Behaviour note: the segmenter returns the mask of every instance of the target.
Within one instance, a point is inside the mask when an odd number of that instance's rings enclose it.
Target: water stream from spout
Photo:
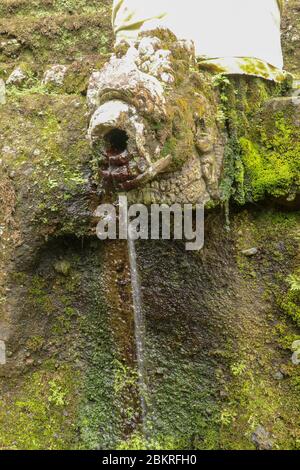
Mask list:
[[[136,349],[139,385],[140,400],[142,419],[142,423],[144,434],[147,434],[145,429],[147,408],[146,405],[146,394],[147,390],[145,364],[145,325],[142,304],[140,280],[137,265],[135,242],[128,233],[128,247],[131,277],[132,290],[134,314],[135,333]]]

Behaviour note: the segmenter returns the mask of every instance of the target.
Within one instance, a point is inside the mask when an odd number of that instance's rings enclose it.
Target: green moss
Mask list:
[[[36,335],[37,336],[32,336],[29,338],[28,339],[26,343],[26,348],[31,352],[36,352],[42,349],[42,348],[44,344],[44,339],[42,336]]]
[[[232,419],[230,425],[223,427],[222,444],[226,448],[238,448],[237,436],[248,436],[243,445],[247,447],[246,440],[251,441],[251,436],[257,426],[261,425],[273,435],[273,448],[288,449],[299,449],[299,434],[295,429],[299,406],[299,393],[297,388],[299,383],[299,369],[291,363],[291,344],[299,338],[299,330],[289,310],[285,311],[286,304],[290,307],[290,301],[295,302],[293,314],[295,314],[299,299],[296,294],[298,283],[298,257],[299,243],[298,236],[300,219],[298,212],[287,212],[263,208],[259,210],[244,210],[234,219],[240,221],[236,227],[233,223],[232,230],[238,234],[237,261],[242,260],[242,272],[246,283],[250,285],[253,292],[251,299],[255,305],[259,296],[264,295],[267,319],[263,327],[264,339],[259,338],[260,333],[251,323],[251,331],[256,342],[255,353],[250,342],[242,344],[242,351],[236,363],[232,364],[230,368],[233,380],[228,389],[230,406],[225,407],[225,419],[229,415]],[[252,258],[243,257],[240,253],[243,249],[254,246],[258,248],[258,255]],[[280,416],[280,420],[271,420],[270,416]],[[252,271],[256,277],[251,276]]]
[[[172,155],[174,155],[176,151],[176,146],[177,142],[175,137],[170,137],[165,143],[161,153],[162,157],[165,157],[171,154]]]
[[[263,127],[260,131],[261,140],[257,143],[253,142],[244,137],[240,138],[240,142],[242,154],[242,159],[245,169],[245,190],[247,194],[247,199],[251,198],[256,201],[263,198],[267,195],[271,195],[275,197],[287,196],[298,191],[300,184],[300,155],[299,132],[282,116],[277,116],[275,124],[275,133],[268,137]]]
[[[288,284],[289,288],[284,298],[280,301],[280,305],[284,312],[296,323],[299,328],[300,326],[300,269],[294,273],[288,276],[286,280],[287,284]]]
[[[178,450],[183,449],[186,444],[184,438],[176,440],[171,436],[161,435],[154,438],[147,438],[140,433],[136,432],[127,440],[125,440],[118,444],[117,449],[118,450]]]
[[[31,281],[31,284],[28,290],[28,301],[34,311],[39,311],[46,315],[52,315],[56,310],[55,306],[46,288],[46,281],[39,276],[34,276]]]
[[[99,291],[99,286],[96,280],[94,280],[95,291],[89,293],[90,301],[90,306],[88,314],[86,318],[82,319],[81,328],[89,340],[90,347],[86,351],[88,362],[88,366],[83,387],[84,397],[81,403],[80,408],[79,424],[81,447],[88,449],[108,449],[115,448],[119,439],[121,439],[122,425],[121,405],[118,401],[118,394],[124,385],[119,366],[115,361],[114,348],[108,323],[107,308],[103,299]],[[130,380],[128,374],[126,371],[126,380]]]
[[[91,12],[74,11],[74,14],[68,14],[62,10],[58,10],[50,15],[38,16],[29,12],[28,16],[19,16],[0,19],[0,28],[4,31],[0,57],[0,62],[6,62],[18,57],[19,61],[28,62],[34,61],[42,64],[71,62],[86,55],[108,52],[112,44],[112,35],[109,10],[99,7]]]
[[[135,364],[129,364],[118,351],[119,343],[129,332],[118,339],[116,324],[112,325],[112,318],[117,314],[107,304],[104,298],[103,265],[101,244],[95,240],[91,244],[86,240],[82,244],[73,239],[49,242],[37,256],[33,271],[19,272],[12,276],[16,289],[22,292],[21,298],[16,299],[18,314],[23,326],[18,341],[8,346],[15,370],[21,362],[21,374],[1,380],[0,425],[0,446],[9,448],[48,449],[61,449],[70,448],[93,449],[97,448],[112,449],[128,435],[139,414],[137,400],[132,398],[132,390],[137,387],[137,376]],[[56,263],[62,259],[73,268],[66,277],[55,270]],[[121,318],[116,320],[124,331],[124,314],[122,310]],[[29,433],[25,435],[26,420],[30,420]],[[24,403],[24,408],[18,409],[18,402]]]
[[[253,310],[253,322],[251,322],[251,332],[256,339],[254,349],[249,340],[247,344],[242,341],[239,346],[239,355],[229,368],[233,379],[226,386],[228,397],[220,416],[221,428],[220,441],[223,449],[244,449],[251,448],[251,436],[259,424],[272,434],[273,448],[288,449],[299,449],[299,433],[294,433],[299,405],[299,396],[297,389],[299,370],[293,366],[290,359],[291,354],[280,353],[281,346],[290,351],[292,342],[300,338],[294,324],[282,316],[282,306],[291,293],[284,294],[286,289],[283,281],[294,265],[298,250],[297,233],[299,229],[299,214],[291,212],[288,213],[265,209],[253,211],[244,210],[235,217],[232,229],[237,235],[237,264],[242,263],[242,275],[255,294],[250,298],[254,304],[261,295],[265,297],[266,309],[268,311],[267,320],[262,327],[263,336],[258,339],[259,333],[256,329]],[[241,250],[254,246],[258,248],[258,255],[252,258],[247,258],[242,255]],[[295,275],[287,278],[297,291],[298,279]],[[275,381],[273,377],[280,369],[283,378]],[[278,349],[271,346],[274,341],[279,343]],[[273,420],[271,416],[280,416],[280,420]]]
[[[238,76],[229,78],[220,73],[213,80],[213,86],[219,89],[221,121],[226,125],[228,136],[225,152],[223,178],[221,184],[222,201],[232,198],[240,204],[255,200],[262,199],[269,194],[276,197],[287,196],[296,192],[299,179],[299,133],[293,121],[294,110],[285,106],[282,111],[276,114],[272,107],[268,108],[267,103],[274,97],[281,96],[285,91],[286,83],[278,84],[259,78]]]
[[[223,409],[220,416],[222,445],[224,449],[233,449],[237,450],[254,449],[254,444],[251,445],[251,437],[257,426],[262,425],[267,429],[271,426],[272,432],[276,437],[278,441],[282,439],[286,441],[286,430],[283,423],[280,421],[273,423],[271,417],[277,415],[282,407],[280,395],[274,389],[272,381],[262,376],[258,372],[254,373],[252,367],[245,363],[245,367],[242,373],[237,376],[231,383],[229,394],[229,406]],[[293,447],[292,438],[289,443],[284,445]],[[240,436],[239,440],[235,439],[238,434]],[[291,401],[288,405],[292,405]]]

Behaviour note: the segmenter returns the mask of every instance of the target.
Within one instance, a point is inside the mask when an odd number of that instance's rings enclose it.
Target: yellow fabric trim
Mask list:
[[[278,82],[284,81],[287,77],[287,72],[281,70],[259,59],[244,57],[234,57],[232,58],[199,59],[198,64],[200,69],[208,70],[214,73],[233,75],[250,75]]]
[[[277,0],[278,5],[281,13],[283,12],[284,4],[284,0]]]
[[[123,24],[118,27],[116,27],[115,23],[117,15],[122,6],[123,6],[124,0],[117,0],[113,7],[112,14],[112,22],[114,33],[116,34],[122,31],[137,31],[141,29],[144,24],[151,20],[155,19],[159,20],[163,18],[166,14],[162,13],[154,17],[148,18],[147,17],[140,20],[138,19],[134,22],[132,21],[134,17],[135,13],[134,11],[128,13],[127,17],[124,17],[122,22]]]

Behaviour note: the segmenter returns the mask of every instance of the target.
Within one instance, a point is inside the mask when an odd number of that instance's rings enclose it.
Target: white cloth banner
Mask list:
[[[124,38],[128,40],[136,38],[139,32],[150,30],[160,27],[165,27],[169,29],[180,39],[194,40],[197,55],[212,59],[219,58],[245,57],[259,59],[282,70],[283,64],[280,33],[280,9],[278,0],[142,0],[114,0],[113,25],[117,38]]]

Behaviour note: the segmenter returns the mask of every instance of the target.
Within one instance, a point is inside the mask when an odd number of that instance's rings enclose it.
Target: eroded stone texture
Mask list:
[[[8,78],[6,82],[6,85],[16,85],[16,86],[20,85],[26,80],[27,76],[25,72],[19,67],[17,67],[11,74]]]
[[[0,105],[6,103],[6,94],[5,83],[1,78],[0,80]]]
[[[0,365],[5,365],[6,363],[6,351],[5,342],[2,340],[0,340]]]
[[[58,86],[62,86],[64,81],[65,76],[67,71],[67,67],[63,65],[57,64],[58,65],[54,65],[45,72],[44,77],[42,83],[46,85],[50,84]]]

